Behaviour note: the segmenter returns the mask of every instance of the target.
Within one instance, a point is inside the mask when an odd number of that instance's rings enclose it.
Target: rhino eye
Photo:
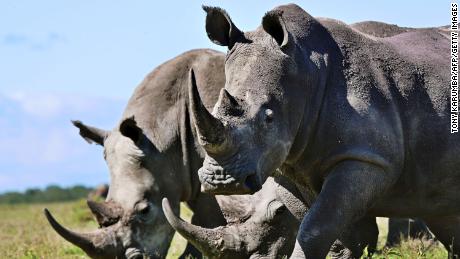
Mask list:
[[[265,112],[265,121],[268,123],[272,122],[274,117],[274,112],[270,109],[266,109]]]
[[[141,202],[143,203],[139,203],[136,208],[137,212],[141,215],[145,215],[149,213],[150,209],[150,207],[149,203],[147,203]]]

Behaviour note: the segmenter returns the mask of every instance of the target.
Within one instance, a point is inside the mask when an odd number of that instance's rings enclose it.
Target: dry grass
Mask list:
[[[46,207],[50,209],[59,221],[70,228],[81,231],[93,229],[97,227],[90,214],[84,201],[77,202],[27,205],[0,205],[0,258],[47,258],[87,258],[82,251],[59,237],[51,228],[43,215],[43,208]],[[380,218],[379,223],[380,230],[379,245],[380,251],[372,258],[447,258],[447,252],[439,243],[426,240],[406,240],[400,246],[389,249],[382,249],[387,232],[385,221]],[[177,258],[182,252],[185,247],[185,240],[177,234],[173,239],[173,243],[169,251],[167,259]],[[181,210],[181,214],[184,218],[189,219],[191,215],[189,210],[182,206]]]

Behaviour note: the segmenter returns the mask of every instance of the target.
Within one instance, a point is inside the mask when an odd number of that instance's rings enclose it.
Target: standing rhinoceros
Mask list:
[[[161,197],[167,197],[173,203],[173,209],[177,214],[179,200],[186,201],[194,212],[192,223],[206,228],[237,229],[241,231],[232,236],[233,240],[241,240],[238,247],[233,241],[223,243],[223,248],[226,253],[241,257],[259,256],[274,257],[291,252],[295,241],[295,234],[300,223],[301,216],[296,220],[289,211],[285,211],[284,201],[293,213],[301,215],[306,211],[306,207],[295,199],[294,190],[287,181],[277,185],[269,185],[261,192],[273,194],[282,190],[288,190],[270,199],[263,196],[247,197],[229,197],[221,196],[216,198],[199,192],[200,186],[196,172],[203,162],[204,152],[195,139],[196,133],[189,119],[189,112],[186,103],[188,99],[189,70],[192,66],[197,72],[196,80],[201,84],[200,90],[206,94],[204,102],[208,108],[216,101],[220,88],[224,85],[223,73],[224,55],[210,50],[194,50],[186,53],[162,65],[153,71],[136,90],[129,102],[120,124],[111,131],[107,131],[88,126],[79,121],[73,121],[74,125],[80,129],[80,134],[88,141],[104,146],[104,156],[111,172],[111,183],[108,196],[105,203],[88,202],[89,207],[95,216],[101,228],[92,233],[81,234],[70,231],[63,227],[46,210],[46,216],[56,231],[69,241],[80,247],[93,258],[138,258],[144,255],[151,258],[164,258],[174,232],[159,209]],[[343,238],[343,243],[350,248],[339,247],[339,251],[354,251],[353,256],[359,256],[362,252],[362,248],[368,244],[372,247],[378,234],[356,225],[351,237]],[[200,254],[189,245],[183,255],[191,254],[197,258]],[[359,233],[373,233],[370,237]],[[202,241],[199,246],[202,250],[205,245]],[[230,226],[223,226],[226,219]]]
[[[416,30],[385,38],[369,37],[336,20],[320,23],[295,4],[275,8],[262,18],[262,26],[251,32],[241,32],[223,9],[206,7],[206,30],[212,42],[229,47],[225,64],[226,84],[211,114],[201,104],[198,88],[192,84],[190,99],[191,109],[201,144],[207,153],[199,175],[203,190],[212,193],[235,194],[253,193],[261,188],[263,182],[277,168],[298,184],[314,191],[317,197],[301,224],[292,258],[324,258],[336,238],[354,222],[365,215],[386,216],[420,217],[443,244],[456,254],[460,252],[460,232],[458,216],[460,212],[460,160],[457,155],[460,151],[460,134],[450,134],[450,122],[448,60],[449,40],[437,29]]]

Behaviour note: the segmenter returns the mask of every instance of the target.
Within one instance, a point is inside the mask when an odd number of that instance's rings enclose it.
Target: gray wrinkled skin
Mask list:
[[[201,120],[196,126],[207,154],[199,174],[204,190],[214,194],[251,193],[258,191],[269,175],[277,168],[298,184],[312,190],[316,197],[309,211],[302,220],[292,258],[324,258],[335,239],[364,215],[377,216],[418,217],[423,219],[431,230],[444,245],[456,254],[460,251],[459,205],[460,199],[458,188],[460,182],[459,165],[460,140],[458,134],[450,134],[448,63],[449,40],[444,31],[438,28],[403,32],[390,37],[381,38],[362,33],[339,21],[333,20],[319,22],[299,7],[293,4],[275,8],[263,17],[261,27],[253,31],[241,33],[224,11],[217,8],[207,8],[206,29],[211,40],[220,45],[229,46],[225,67],[226,79],[225,89],[215,106],[211,117],[203,114],[204,110],[196,108],[194,118],[210,118],[211,123],[224,138],[211,138],[213,132]],[[226,183],[227,178],[235,180]]]
[[[234,200],[243,197],[238,195],[230,196],[216,196],[218,202],[229,223],[226,227],[229,232],[233,232],[240,233],[238,242],[242,248],[234,257],[227,254],[229,258],[249,258],[253,259],[260,258],[281,258],[284,256],[289,256],[293,249],[298,228],[300,221],[288,210],[279,197],[276,189],[281,187],[275,182],[273,178],[268,178],[262,189],[253,195],[244,195],[250,206],[246,206],[241,213],[235,214]],[[225,253],[216,253],[216,258],[224,258]]]
[[[278,185],[273,178],[269,178],[266,182],[261,190],[253,195],[215,196],[228,223],[227,225],[211,229],[204,229],[190,224],[183,221],[173,213],[169,211],[167,202],[163,205],[166,216],[173,227],[182,235],[202,251],[207,258],[217,259],[276,258],[281,258],[290,254],[294,246],[297,231],[300,221],[289,212],[278,196],[277,191]]]

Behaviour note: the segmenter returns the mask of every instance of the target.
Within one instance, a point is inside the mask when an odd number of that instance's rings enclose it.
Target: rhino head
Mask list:
[[[312,108],[318,105],[316,101],[321,94],[314,86],[325,82],[325,65],[327,61],[327,55],[315,49],[310,50],[302,47],[300,43],[315,44],[307,35],[295,35],[305,33],[298,28],[309,28],[316,33],[326,33],[319,24],[307,19],[299,19],[294,15],[299,7],[295,5],[289,5],[269,12],[262,18],[262,24],[257,30],[243,33],[237,28],[224,10],[213,7],[203,7],[207,13],[206,22],[206,29],[209,37],[214,43],[229,47],[225,64],[226,83],[212,112],[207,111],[201,103],[200,97],[195,81],[191,77],[190,100],[191,109],[201,144],[207,152],[203,165],[198,171],[203,191],[216,194],[238,194],[253,193],[259,190],[267,177],[284,163],[297,155],[295,152],[304,146],[293,146],[294,140],[299,138],[303,141],[308,135],[299,134],[298,129],[302,123],[308,129],[313,128],[309,123],[315,120],[316,110]],[[285,23],[286,19],[297,21],[293,23]]]
[[[174,231],[167,221],[160,206],[162,196],[170,197],[175,211],[179,212],[179,202],[185,189],[183,180],[177,172],[181,172],[181,163],[170,163],[176,156],[171,153],[175,148],[166,148],[160,151],[154,146],[133,117],[128,117],[121,122],[118,128],[111,131],[102,130],[86,125],[79,121],[73,121],[74,125],[79,128],[81,136],[89,142],[94,142],[104,147],[104,156],[110,171],[110,188],[106,201],[100,202],[88,201],[88,205],[101,227],[94,232],[81,234],[69,230],[59,224],[47,210],[45,214],[52,227],[65,239],[81,248],[90,256],[94,258],[165,258]],[[155,172],[168,175],[168,177],[154,177]]]
[[[276,185],[273,178],[269,178],[260,191],[253,195],[218,196],[216,197],[228,222],[227,225],[211,229],[203,228],[184,221],[178,217],[171,209],[167,199],[163,199],[163,210],[169,222],[182,236],[195,245],[203,254],[209,258],[229,259],[264,258],[279,258],[290,255],[294,245],[297,231],[300,221],[295,217],[290,212],[277,196]]]

